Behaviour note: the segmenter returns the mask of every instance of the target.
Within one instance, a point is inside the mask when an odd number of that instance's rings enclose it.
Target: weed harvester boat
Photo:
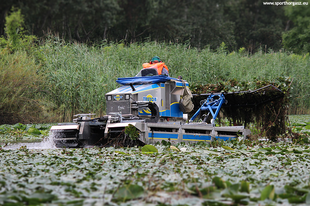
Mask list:
[[[106,94],[106,115],[99,118],[92,118],[92,114],[78,114],[72,123],[60,123],[56,126],[51,127],[51,132],[53,135],[53,139],[57,147],[82,147],[86,145],[111,146],[128,146],[148,144],[164,140],[174,143],[183,142],[192,142],[205,141],[209,142],[215,139],[227,140],[237,138],[245,138],[251,132],[243,126],[235,126],[219,127],[215,126],[215,120],[222,106],[226,101],[224,94],[212,94],[202,101],[200,107],[188,121],[187,114],[193,110],[192,95],[187,82],[183,80],[162,75],[157,75],[156,69],[142,69],[136,77],[124,78],[120,78],[116,81],[122,86]]]

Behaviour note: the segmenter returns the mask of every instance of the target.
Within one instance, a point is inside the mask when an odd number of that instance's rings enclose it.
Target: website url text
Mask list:
[[[263,5],[278,6],[301,6],[299,5],[307,6],[309,2],[263,2]]]

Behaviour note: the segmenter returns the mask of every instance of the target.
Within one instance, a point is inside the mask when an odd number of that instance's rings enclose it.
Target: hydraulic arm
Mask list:
[[[202,112],[208,112],[207,116],[209,116],[211,113],[213,121],[211,119],[211,124],[215,120],[220,110],[222,105],[225,101],[225,98],[223,94],[211,94],[204,102],[194,115],[192,117],[190,120],[190,122],[194,121]],[[207,119],[206,117],[205,119]]]

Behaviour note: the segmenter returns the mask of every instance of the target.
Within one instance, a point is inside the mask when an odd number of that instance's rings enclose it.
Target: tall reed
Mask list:
[[[155,55],[160,57],[169,67],[170,76],[175,77],[180,75],[191,84],[195,84],[215,83],[223,79],[235,79],[238,81],[253,81],[254,78],[275,81],[276,77],[283,76],[293,78],[291,94],[291,113],[295,113],[302,114],[310,111],[310,84],[308,80],[310,76],[309,65],[310,67],[310,60],[309,55],[297,55],[284,52],[279,52],[275,53],[271,51],[267,53],[259,52],[253,55],[249,56],[241,52],[237,52],[227,53],[224,47],[220,47],[218,52],[213,52],[206,48],[200,51],[187,45],[158,43],[159,42],[135,43],[125,47],[123,44],[109,43],[104,43],[98,46],[88,46],[80,44],[71,44],[57,40],[51,40],[43,44],[40,49],[44,58],[44,65],[40,72],[47,77],[46,83],[49,85],[49,92],[48,96],[49,100],[55,103],[55,110],[64,120],[68,121],[76,113],[94,112],[100,115],[104,114],[105,108],[105,99],[104,94],[118,87],[115,81],[118,77],[130,77],[136,75],[142,67],[142,63],[147,62]]]

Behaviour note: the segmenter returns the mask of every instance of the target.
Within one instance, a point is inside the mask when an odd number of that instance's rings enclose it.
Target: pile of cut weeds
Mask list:
[[[284,134],[286,131],[286,123],[287,113],[289,106],[289,92],[292,79],[280,77],[272,81],[254,79],[252,82],[238,81],[236,79],[219,81],[217,84],[193,85],[192,84],[191,89],[194,95],[193,99],[195,107],[194,111],[197,111],[201,102],[209,96],[210,94],[223,93],[227,102],[222,105],[220,117],[219,115],[218,123],[221,124],[221,117],[227,118],[230,126],[243,125],[247,128],[250,123],[256,124],[257,130],[261,131],[260,136],[266,136],[271,140],[276,141],[278,136]]]

